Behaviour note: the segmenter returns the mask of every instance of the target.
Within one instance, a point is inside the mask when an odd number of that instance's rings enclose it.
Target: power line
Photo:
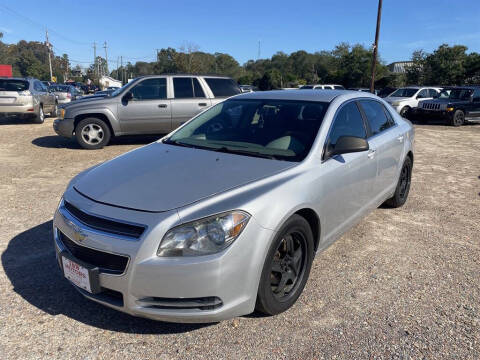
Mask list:
[[[3,4],[0,4],[0,8],[1,7],[6,10],[13,14],[26,20],[32,24],[42,29],[43,30],[46,26],[43,24],[41,24],[30,18],[8,7]],[[69,38],[65,36],[61,33],[49,27],[50,31],[50,33],[56,34],[56,36],[70,42],[80,45],[89,45],[89,43],[79,41]]]

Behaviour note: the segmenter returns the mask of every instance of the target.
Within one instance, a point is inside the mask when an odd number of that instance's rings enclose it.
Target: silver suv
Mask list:
[[[53,126],[56,133],[62,136],[70,138],[74,136],[82,147],[88,149],[98,149],[108,144],[112,136],[140,134],[167,134],[200,112],[218,103],[228,97],[241,93],[239,86],[231,78],[215,76],[181,75],[156,75],[137,78],[109,95],[103,96],[96,96],[76,101],[61,109],[59,119],[55,120]]]
[[[57,117],[57,103],[56,96],[48,91],[47,87],[39,80],[31,78],[0,78],[0,116],[4,116],[15,115],[24,118],[32,118],[37,123],[44,123],[45,115],[47,113],[54,117]]]

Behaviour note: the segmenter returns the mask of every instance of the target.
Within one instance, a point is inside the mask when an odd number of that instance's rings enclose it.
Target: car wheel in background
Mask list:
[[[59,104],[55,103],[54,107],[50,114],[51,117],[57,117],[58,115],[58,105]]]
[[[44,123],[45,117],[44,111],[43,110],[43,106],[41,105],[39,105],[39,109],[37,114],[36,115],[34,119],[34,122],[40,124]]]
[[[87,118],[80,121],[75,128],[75,135],[79,144],[86,149],[98,149],[102,148],[107,145],[110,140],[111,134],[109,127],[105,122],[99,119],[95,118]]]
[[[408,117],[410,111],[410,107],[409,106],[405,106],[401,109],[400,114],[401,116],[405,118],[407,118],[407,115]]]
[[[456,110],[452,118],[451,123],[452,126],[460,126],[464,124],[465,120],[465,115],[463,111],[461,110]]]
[[[408,197],[409,192],[411,183],[412,164],[412,160],[407,156],[402,167],[396,189],[393,197],[389,199],[385,202],[385,205],[395,208],[402,207],[400,206],[404,205]]]
[[[307,281],[313,260],[314,250],[313,234],[307,221],[302,217],[298,215],[293,215],[282,227],[273,241],[267,255],[262,272],[257,295],[256,310],[268,315],[274,315],[283,312],[292,306],[296,301],[302,292]]]

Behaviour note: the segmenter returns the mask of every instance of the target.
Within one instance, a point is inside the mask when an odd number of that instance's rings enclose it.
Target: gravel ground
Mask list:
[[[51,230],[52,213],[69,180],[81,170],[153,140],[153,138],[126,138],[100,151],[80,150],[75,142],[55,136],[50,118],[42,125],[0,119],[0,359],[111,359],[234,358],[355,359],[480,359],[480,124],[456,128],[439,125],[416,125],[416,156],[409,202],[401,209],[378,209],[316,258],[304,293],[292,309],[276,317],[246,316],[216,324],[202,325],[169,324],[131,317],[86,300],[63,279],[55,263]]]

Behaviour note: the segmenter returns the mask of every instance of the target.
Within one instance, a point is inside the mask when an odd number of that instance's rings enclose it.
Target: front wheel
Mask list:
[[[411,183],[412,165],[412,160],[408,156],[404,162],[400,174],[396,189],[393,197],[389,199],[385,202],[386,205],[391,207],[396,208],[400,207],[404,205],[408,197],[409,192]]]
[[[268,315],[274,315],[282,312],[290,308],[296,301],[302,292],[307,281],[313,260],[314,248],[313,235],[310,227],[307,221],[302,217],[298,215],[293,215],[281,228],[271,245],[266,258],[261,277],[257,295],[256,310]]]
[[[80,121],[75,128],[75,135],[79,145],[86,149],[100,149],[107,145],[110,140],[111,134],[109,127],[105,122],[99,119],[95,118],[87,118]]]
[[[451,125],[457,127],[463,125],[465,121],[465,116],[464,112],[460,110],[456,110],[451,121]]]
[[[400,114],[400,115],[406,119],[409,114],[410,108],[407,106],[405,106],[401,109]]]

